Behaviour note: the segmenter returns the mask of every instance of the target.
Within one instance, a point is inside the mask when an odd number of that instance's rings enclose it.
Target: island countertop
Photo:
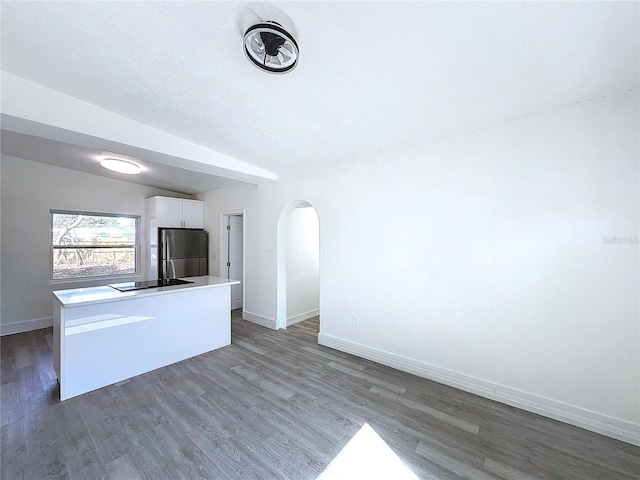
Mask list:
[[[64,400],[231,344],[231,288],[240,281],[209,276],[185,277],[192,283],[121,292],[109,286],[53,291],[53,366],[60,384],[60,399]]]
[[[186,277],[183,279],[194,283],[143,289],[125,292],[121,292],[109,286],[103,286],[61,290],[53,291],[53,295],[62,306],[67,307],[83,306],[87,305],[111,302],[142,297],[148,297],[156,295],[166,295],[186,289],[198,289],[227,286],[240,284],[240,281],[211,276],[200,276],[198,277]]]

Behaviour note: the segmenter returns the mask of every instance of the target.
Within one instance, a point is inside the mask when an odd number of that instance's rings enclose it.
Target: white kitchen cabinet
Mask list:
[[[155,217],[156,217],[158,227],[176,228],[180,228],[183,226],[182,207],[182,199],[166,197],[155,197],[156,203]]]
[[[186,199],[182,201],[182,211],[183,227],[188,228],[204,228],[204,205],[202,201]]]
[[[154,217],[157,221],[157,227],[166,228],[204,228],[204,205],[202,201],[168,197],[162,197],[158,196],[147,199],[147,214],[150,219]]]

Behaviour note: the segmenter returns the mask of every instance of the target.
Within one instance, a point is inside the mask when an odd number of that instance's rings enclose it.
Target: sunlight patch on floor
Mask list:
[[[317,480],[350,479],[358,479],[362,478],[373,479],[418,480],[417,476],[407,467],[397,455],[373,429],[366,422],[317,478]]]

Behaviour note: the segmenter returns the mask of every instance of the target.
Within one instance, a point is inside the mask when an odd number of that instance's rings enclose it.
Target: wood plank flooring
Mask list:
[[[1,479],[30,479],[302,479],[329,478],[403,478],[401,470],[390,475],[387,454],[399,458],[417,479],[640,479],[640,448],[630,445],[317,345],[318,317],[276,332],[242,320],[236,311],[232,321],[232,345],[63,402],[58,401],[58,388],[52,365],[52,331],[48,329],[1,337]]]

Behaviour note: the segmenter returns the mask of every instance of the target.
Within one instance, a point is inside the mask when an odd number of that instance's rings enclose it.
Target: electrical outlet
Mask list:
[[[217,258],[217,253],[214,252],[213,255],[213,259],[216,260]]]
[[[274,250],[272,249],[267,249],[267,256],[269,257],[273,257],[274,255]]]
[[[353,315],[352,318],[352,325],[357,327],[358,325],[359,327],[360,321],[359,316],[355,315]]]

